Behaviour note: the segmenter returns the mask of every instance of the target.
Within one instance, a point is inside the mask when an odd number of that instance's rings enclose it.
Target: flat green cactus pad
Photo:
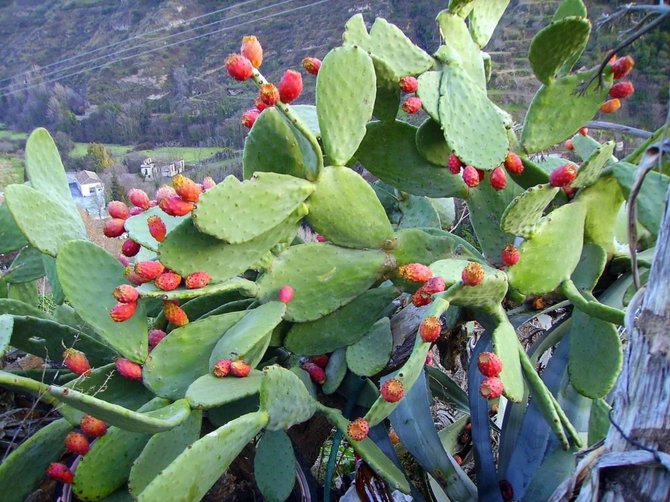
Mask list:
[[[376,91],[376,78],[374,66],[371,58],[364,50],[355,46],[351,47],[334,48],[323,60],[316,83],[316,105],[324,151],[330,163],[334,165],[345,165],[353,156],[365,134],[365,126],[372,116]]]
[[[29,243],[17,225],[6,203],[4,203],[0,205],[0,253],[6,253],[20,249]]]
[[[193,299],[207,295],[221,294],[227,292],[240,291],[249,296],[254,296],[256,289],[255,283],[239,277],[235,277],[224,282],[209,284],[201,288],[190,289],[182,287],[169,291],[165,291],[158,288],[152,283],[146,283],[136,288],[142,297],[147,298],[156,298],[162,300],[186,300]]]
[[[245,141],[243,156],[243,168],[244,176],[247,180],[256,172],[274,172],[312,180],[318,177],[320,164],[312,145],[302,133],[276,108],[272,107],[265,110],[260,114]],[[296,110],[302,119],[301,110]],[[304,120],[309,125],[310,121]]]
[[[578,264],[582,249],[585,214],[585,206],[581,204],[569,203],[556,209],[543,218],[531,239],[524,241],[520,248],[521,258],[517,264],[509,268],[508,273],[510,286],[526,294],[538,294],[552,291],[568,278]]]
[[[352,372],[360,376],[372,376],[383,370],[389,360],[393,344],[393,337],[389,318],[385,317],[375,323],[367,334],[357,342],[347,347],[346,352],[347,365]]]
[[[483,256],[468,242],[454,234],[436,229],[407,228],[396,232],[397,246],[394,253],[399,265],[411,263],[420,263],[427,265],[439,260],[447,258],[456,258],[471,259],[475,261],[484,261]]]
[[[259,300],[265,302],[276,300],[279,289],[288,284],[295,290],[295,296],[288,305],[285,319],[296,322],[303,322],[319,319],[347,303],[366,290],[379,279],[388,267],[387,256],[383,251],[369,250],[353,250],[325,244],[313,243],[293,246],[278,256],[258,282],[259,288]]]
[[[585,234],[585,240],[597,244],[606,250],[608,256],[612,256],[616,250],[615,238],[617,217],[624,202],[624,194],[614,175],[610,173],[600,178],[595,184],[578,192],[577,201],[586,206]]]
[[[267,412],[269,420],[266,426],[268,430],[285,430],[294,425],[309,420],[316,411],[316,401],[311,397],[303,384],[294,373],[274,364],[265,368],[263,380],[261,384],[260,395],[261,410]]]
[[[153,251],[157,251],[160,243],[150,235],[147,221],[150,216],[159,216],[165,224],[168,233],[181,223],[187,216],[178,217],[169,215],[162,211],[159,207],[155,206],[137,215],[129,217],[125,222],[125,229],[128,233],[131,239],[145,247]]]
[[[596,285],[605,268],[607,261],[607,255],[605,251],[601,246],[591,243],[585,243],[582,250],[582,254],[579,263],[573,272],[571,278],[577,288],[581,290],[591,291]]]
[[[451,146],[462,161],[479,169],[492,170],[503,162],[509,150],[509,146],[506,129],[501,117],[488,97],[485,90],[478,86],[465,69],[455,64],[445,69],[440,86],[439,115],[446,141]]]
[[[419,86],[416,94],[421,99],[423,108],[434,121],[439,122],[440,118],[439,117],[438,105],[440,96],[440,84],[442,77],[442,71],[427,71],[419,76],[418,79]]]
[[[509,3],[509,0],[475,0],[473,9],[469,18],[470,22],[469,29],[473,39],[478,45],[481,48],[485,47],[491,38],[496,27]]]
[[[581,17],[566,17],[553,22],[538,32],[531,42],[529,53],[529,61],[536,76],[542,83],[547,84],[553,79],[566,64],[575,62],[580,56],[587,44],[591,28],[589,20]],[[570,67],[565,69],[569,71]]]
[[[57,258],[57,271],[65,296],[82,319],[95,328],[104,341],[125,357],[140,363],[146,358],[148,346],[147,337],[147,319],[144,303],[140,301],[134,316],[123,322],[114,322],[110,316],[108,311],[116,305],[116,301],[112,294],[115,287],[128,283],[123,274],[123,267],[116,258],[100,247],[89,241],[71,241],[64,245]],[[95,280],[82,280],[86,273],[95,270]]]
[[[346,353],[346,348],[339,348],[331,353],[329,359],[328,363],[325,369],[326,381],[322,386],[322,392],[325,394],[331,394],[337,390],[344,379],[347,372]]]
[[[302,179],[287,175],[268,172],[259,172],[252,179],[241,183],[232,176],[227,177],[223,182],[201,196],[200,201],[193,213],[193,221],[199,231],[233,244],[237,244],[248,241],[266,232],[279,224],[295,211],[314,190],[313,184]]]
[[[499,378],[503,381],[504,394],[511,402],[519,402],[523,400],[524,396],[524,383],[522,370],[518,352],[519,342],[514,328],[504,315],[500,323],[494,330],[492,334],[493,348],[495,353],[501,359],[503,368]]]
[[[358,248],[381,248],[393,235],[393,230],[382,205],[370,185],[356,172],[346,167],[333,166],[325,168],[315,185],[316,189],[307,202],[309,209],[307,220],[314,230],[339,246]]]
[[[207,374],[202,376],[193,382],[189,387],[186,393],[186,399],[193,408],[207,409],[231,403],[239,399],[258,394],[263,376],[263,372],[253,369],[247,377],[241,378],[230,376],[222,378],[218,378],[211,374]]]
[[[394,122],[373,122],[367,125],[368,131],[355,158],[367,169],[383,181],[401,190],[417,195],[432,197],[465,197],[467,193],[467,188],[461,177],[450,173],[448,169],[438,167],[425,160],[416,148],[415,141],[417,129],[409,124],[398,121]]]
[[[374,104],[373,115],[380,120],[392,121],[396,118],[401,98],[401,93],[398,81],[392,69],[382,60],[373,56],[372,57],[376,75],[376,83],[377,91]]]
[[[469,264],[467,260],[447,259],[434,262],[430,267],[434,275],[442,277],[448,289],[442,296],[455,305],[493,309],[497,307],[504,298],[507,291],[507,278],[504,272],[483,264],[485,274],[483,282],[476,286],[461,286],[461,276],[463,269]]]
[[[534,186],[528,189],[513,200],[503,213],[500,225],[503,231],[508,233],[526,238],[530,238],[537,227],[544,211],[558,193],[559,189],[548,184]]]
[[[359,13],[351,17],[345,24],[345,30],[343,34],[343,43],[350,45],[356,45],[368,50],[370,46],[370,38],[364,20],[363,15]]]
[[[418,75],[431,68],[434,62],[428,54],[411,42],[398,27],[381,18],[377,18],[370,29],[370,39],[371,45],[368,50],[376,57],[381,59],[392,68],[397,78],[407,75]]]
[[[293,489],[296,477],[296,460],[290,438],[284,431],[266,431],[257,445],[254,460],[254,475],[260,491],[268,502],[282,502],[288,499]]]
[[[10,284],[27,283],[45,276],[45,271],[43,257],[44,255],[38,250],[32,247],[27,247],[20,250],[18,254],[14,259],[6,272],[2,277],[5,282]]]
[[[483,60],[480,54],[480,48],[471,37],[464,19],[459,16],[443,10],[437,17],[437,21],[442,38],[454,63],[458,64],[467,74],[475,85],[485,92],[486,86],[486,80]],[[444,96],[444,91],[440,93]]]
[[[183,396],[191,383],[201,376],[209,372],[209,357],[221,336],[236,323],[244,317],[245,312],[233,312],[224,314],[212,316],[190,323],[183,327],[175,329],[152,351],[147,359],[143,369],[143,380],[146,386],[158,395],[173,399],[177,399]]]
[[[466,18],[471,12],[475,5],[476,0],[450,0],[448,6],[448,11],[452,13],[456,14],[462,17],[462,18]]]
[[[169,494],[171,502],[190,502],[201,499],[220,477],[245,446],[257,435],[267,422],[267,414],[263,412],[247,413],[204,436],[182,452],[175,460],[155,477],[137,498],[138,502],[160,502],[165,500],[166,494]]]
[[[437,211],[429,198],[420,196],[409,195],[404,199],[399,202],[398,207],[402,215],[398,227],[399,229],[420,227],[427,228],[441,228],[440,218]]]
[[[556,11],[553,18],[552,17],[552,22],[557,21],[566,17],[572,16],[579,17],[587,17],[587,9],[582,0],[564,0],[559,6]]]
[[[287,349],[295,353],[303,355],[316,355],[355,343],[365,335],[379,318],[383,316],[398,293],[393,287],[384,287],[369,290],[363,293],[339,309],[317,320],[310,322],[294,324],[289,331],[284,342]]]
[[[590,136],[583,136],[582,134],[576,133],[572,138],[574,148],[574,152],[582,161],[586,161],[593,153],[597,149],[602,145]]]
[[[598,180],[606,165],[611,160],[615,145],[614,141],[610,141],[598,147],[580,167],[576,179],[571,183],[570,187],[584,187],[592,185]]]
[[[417,131],[416,140],[416,146],[421,155],[430,162],[439,166],[446,167],[448,163],[449,156],[452,150],[446,142],[444,136],[441,125],[433,119],[429,118],[421,125]]]
[[[304,123],[312,134],[316,137],[320,137],[321,135],[316,106],[312,105],[300,104],[302,105],[291,105],[290,109],[294,111]],[[284,173],[288,175],[292,173]],[[313,181],[316,177],[314,179],[308,178]]]

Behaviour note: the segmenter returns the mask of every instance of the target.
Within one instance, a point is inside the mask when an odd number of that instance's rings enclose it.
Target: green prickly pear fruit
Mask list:
[[[320,69],[322,63],[320,59],[313,57],[305,57],[302,62],[303,67],[309,74],[313,75],[317,75]]]
[[[232,361],[229,359],[220,359],[214,366],[212,370],[213,375],[218,378],[222,378],[227,376],[231,371],[231,367]]]
[[[419,333],[423,341],[427,343],[431,343],[437,340],[441,333],[442,328],[442,324],[439,318],[434,316],[430,316],[423,320],[419,328]]]
[[[151,235],[156,241],[161,242],[164,240],[167,233],[167,229],[165,224],[163,220],[157,215],[151,215],[147,220],[148,228]]]
[[[145,210],[150,207],[150,200],[147,194],[142,189],[133,188],[128,191],[128,198],[131,203],[135,206]]]
[[[141,261],[136,264],[133,271],[146,281],[150,281],[154,280],[165,271],[164,266],[160,262],[156,261]]]
[[[88,359],[84,353],[75,349],[70,348],[65,350],[63,354],[63,363],[71,372],[81,376],[89,376],[91,369]]]
[[[549,178],[549,182],[551,186],[561,188],[570,185],[574,180],[577,176],[577,170],[575,164],[569,163],[558,167],[551,172]]]
[[[90,415],[85,415],[80,421],[80,427],[85,434],[90,437],[95,438],[101,437],[106,434],[108,428],[107,424],[103,421],[96,418]]]
[[[503,390],[503,384],[501,380],[497,377],[488,377],[480,384],[480,394],[487,399],[491,400],[497,398],[502,394]]]
[[[462,176],[465,183],[468,187],[473,188],[479,185],[480,180],[480,176],[476,168],[472,166],[468,165],[463,169]]]
[[[393,403],[397,402],[403,398],[405,393],[403,383],[396,379],[389,379],[384,382],[381,387],[380,392],[382,397],[385,401]]]
[[[364,418],[360,417],[350,422],[347,429],[347,433],[350,438],[355,441],[361,441],[367,437],[369,430],[369,424]]]
[[[510,151],[507,156],[504,163],[506,170],[513,174],[520,174],[524,171],[524,167],[520,157],[515,153]]]
[[[117,218],[112,218],[106,222],[103,228],[103,233],[106,237],[111,238],[115,238],[121,236],[125,231],[125,220]]]
[[[402,105],[402,109],[409,114],[415,114],[421,109],[422,105],[421,99],[417,97],[413,96],[408,98],[404,101]]]
[[[107,207],[107,211],[112,218],[116,218],[124,220],[130,216],[130,211],[127,205],[123,202],[114,200],[115,201],[110,201]]]
[[[225,61],[225,65],[229,75],[234,79],[240,81],[248,80],[253,75],[253,65],[247,58],[240,54],[230,54]]]
[[[185,284],[188,289],[199,289],[204,287],[208,284],[211,279],[211,277],[208,273],[204,272],[194,272],[186,277]]]
[[[492,187],[496,190],[502,190],[506,187],[507,181],[505,170],[502,167],[498,166],[491,172],[490,181]]]
[[[115,362],[115,366],[120,375],[126,378],[136,380],[142,380],[142,367],[138,364],[124,358],[118,358]]]
[[[483,352],[479,354],[477,360],[477,364],[479,369],[482,374],[488,377],[498,377],[502,370],[502,362],[498,356],[494,353],[490,352]]]
[[[399,82],[399,86],[402,92],[411,94],[417,92],[418,88],[418,81],[416,77],[410,75],[402,77]]]
[[[74,476],[68,466],[62,463],[51,463],[47,469],[46,474],[49,478],[54,479],[63,483],[68,484],[72,484]]]
[[[86,455],[90,448],[90,444],[87,438],[83,434],[76,432],[71,432],[66,436],[64,440],[65,448],[71,453],[79,455]]]
[[[263,50],[261,45],[256,36],[249,35],[243,37],[240,51],[242,56],[248,59],[254,68],[258,68],[261,66],[263,59]]]
[[[519,262],[520,256],[519,250],[512,244],[507,244],[501,252],[501,260],[505,266],[512,266]]]
[[[290,103],[299,97],[303,89],[302,77],[300,73],[292,70],[287,70],[282,77],[279,84],[279,94],[280,98],[283,103]]]
[[[132,257],[138,254],[141,248],[140,244],[131,239],[126,239],[123,244],[121,250],[122,254],[127,257]]]
[[[476,286],[480,284],[484,279],[485,271],[481,264],[475,262],[471,262],[463,269],[461,277],[462,281],[465,286]]]

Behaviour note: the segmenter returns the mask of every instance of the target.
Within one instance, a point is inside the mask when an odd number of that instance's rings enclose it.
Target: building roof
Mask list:
[[[99,177],[95,172],[87,170],[83,170],[76,173],[75,177],[77,181],[80,185],[102,183],[101,179]]]

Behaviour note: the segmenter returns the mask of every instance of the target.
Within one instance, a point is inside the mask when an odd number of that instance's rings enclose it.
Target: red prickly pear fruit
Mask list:
[[[565,194],[568,199],[573,199],[577,191],[577,188],[567,187],[562,187],[561,189]]]
[[[165,331],[158,329],[151,329],[148,334],[148,343],[150,348],[152,349],[156,347],[167,335]]]
[[[270,107],[270,106],[263,102],[260,95],[259,94],[256,98],[254,103],[257,110],[260,112]]]
[[[130,216],[135,216],[144,212],[144,209],[141,208],[136,206],[134,206],[130,208],[130,213],[129,211]]]
[[[125,220],[116,218],[112,218],[106,222],[103,229],[103,233],[106,237],[111,238],[115,238],[121,236],[125,231]]]
[[[194,203],[198,202],[199,197],[203,190],[201,186],[189,178],[181,174],[177,174],[172,180],[173,186],[178,196],[181,197],[184,201]]]
[[[205,191],[206,191],[210,190],[216,186],[216,183],[212,177],[208,176],[204,178],[203,177],[202,185]]]
[[[151,281],[156,279],[159,275],[163,273],[165,270],[164,266],[158,261],[142,261],[135,264],[134,271],[144,279],[147,281]]]
[[[133,205],[140,208],[144,210],[148,209],[150,206],[150,200],[148,196],[144,191],[140,189],[133,188],[128,191],[128,198]]]
[[[73,373],[80,376],[87,376],[91,373],[91,368],[88,360],[84,353],[75,349],[70,348],[65,350],[63,353],[63,364]]]
[[[103,421],[96,418],[90,415],[85,415],[80,422],[80,427],[85,434],[90,437],[95,438],[101,437],[106,434],[108,428],[107,424]]]
[[[289,285],[285,285],[279,289],[278,296],[279,301],[286,304],[290,302],[294,298],[295,294],[295,290]]]
[[[160,200],[159,206],[163,211],[169,215],[174,216],[184,216],[191,212],[194,208],[193,203],[184,200],[178,196],[174,196],[166,198]]]
[[[275,85],[271,83],[266,83],[261,86],[259,92],[259,97],[262,103],[263,103],[268,107],[274,106],[280,99],[280,95],[279,91]]]
[[[251,129],[261,112],[257,109],[250,109],[242,114],[241,118],[241,122],[244,127]]]
[[[506,186],[507,180],[505,171],[502,167],[498,166],[491,172],[490,181],[491,185],[496,191],[503,190]]]
[[[513,174],[520,174],[523,172],[524,168],[521,158],[515,153],[510,151],[507,155],[504,163],[506,170]]]
[[[256,36],[249,35],[243,37],[240,51],[242,56],[248,59],[254,68],[258,68],[261,66],[263,59],[263,50],[261,45]]]
[[[448,158],[448,168],[452,174],[460,174],[461,170],[464,165],[463,163],[457,155],[453,153],[451,153]]]
[[[225,65],[229,75],[234,79],[240,81],[245,81],[252,77],[253,73],[253,66],[250,60],[240,54],[230,54],[225,61]]]
[[[292,70],[287,70],[282,77],[279,84],[279,92],[280,98],[283,103],[291,103],[299,97],[303,89],[302,77],[300,73]]]
[[[461,465],[463,464],[463,460],[460,455],[457,454],[452,457],[457,465]]]
[[[141,248],[140,244],[136,242],[131,239],[126,239],[122,245],[121,251],[124,256],[128,257],[132,257],[138,254]]]
[[[313,75],[317,75],[320,69],[322,63],[320,59],[313,57],[305,57],[302,62],[303,67],[309,74]]]
[[[404,111],[409,114],[415,114],[421,109],[422,105],[421,99],[417,97],[413,96],[406,99],[401,106]]]
[[[570,151],[574,150],[574,144],[572,139],[569,139],[565,141],[565,145],[566,149]]]
[[[145,279],[141,276],[139,274],[135,273],[132,267],[127,267],[131,270],[125,273],[126,277],[132,284],[139,285],[143,284],[150,281]]]
[[[482,374],[488,377],[497,377],[501,373],[502,369],[502,362],[498,356],[494,353],[490,352],[483,352],[479,354],[477,360],[477,364],[479,369]]]
[[[196,272],[189,275],[185,280],[185,284],[188,289],[197,289],[205,287],[211,279],[211,277],[208,273],[204,272]]]
[[[427,281],[416,291],[412,297],[412,303],[418,307],[430,304],[432,301],[432,295],[444,291],[446,287],[444,280],[438,276],[432,278]]]
[[[613,113],[617,111],[621,108],[621,101],[617,98],[607,100],[607,101],[600,106],[600,111],[604,113]]]
[[[214,366],[212,371],[213,375],[218,378],[222,378],[230,374],[231,370],[232,361],[228,359],[220,359]]]
[[[468,187],[473,188],[479,185],[480,179],[477,169],[472,166],[468,165],[463,169],[462,176],[465,183]]]
[[[628,75],[633,68],[635,64],[634,59],[630,56],[625,56],[615,60],[611,65],[614,80],[618,80]]]
[[[130,262],[126,256],[122,254],[117,256],[118,261],[125,267],[124,268],[129,266]]]
[[[163,301],[163,307],[165,318],[172,324],[179,327],[183,326],[189,323],[188,317],[184,310],[175,303],[171,301]]]
[[[399,86],[402,92],[407,93],[413,93],[417,92],[418,88],[418,81],[416,77],[408,75],[409,76],[402,77],[399,82]]]
[[[504,265],[509,267],[514,265],[518,262],[520,258],[520,254],[518,249],[512,244],[507,244],[501,252],[501,259]]]
[[[327,238],[320,234],[316,234],[315,237],[316,241],[319,242],[327,242]]]
[[[485,273],[482,265],[476,262],[471,262],[463,269],[461,277],[463,284],[467,286],[474,286],[478,285],[483,281]]]
[[[589,130],[587,127],[583,127],[578,130],[578,133],[584,137],[588,135]]]
[[[397,402],[403,398],[405,394],[403,384],[399,380],[395,379],[390,379],[385,381],[382,385],[380,390],[382,398],[386,401],[393,403]]]
[[[567,186],[572,183],[575,179],[577,175],[577,170],[575,164],[569,163],[558,167],[551,172],[549,178],[549,182],[551,186],[560,188]]]
[[[137,308],[137,301],[132,303],[117,303],[110,311],[110,317],[116,322],[123,322],[131,318],[134,314]]]
[[[142,367],[138,364],[127,359],[123,358],[118,358],[115,363],[116,370],[118,371],[120,375],[126,378],[136,380],[142,380]]]
[[[172,197],[177,196],[177,194],[173,187],[167,185],[163,185],[156,191],[156,200],[160,208],[160,202],[164,199]]]
[[[311,357],[311,362],[315,364],[320,367],[325,369],[329,361],[329,356],[326,354],[321,354],[323,355],[319,355]]]
[[[83,434],[76,432],[70,432],[65,438],[64,442],[66,450],[71,453],[79,455],[86,455],[90,448],[90,444],[87,438]]]
[[[313,363],[309,362],[302,365],[303,368],[309,375],[312,381],[320,385],[324,384],[326,381],[326,377],[325,372],[323,368]]]
[[[480,386],[480,394],[487,399],[493,399],[498,398],[502,394],[503,390],[503,384],[501,380],[497,377],[488,377],[484,379]]]
[[[617,98],[622,99],[626,98],[633,94],[635,89],[631,81],[623,81],[617,83],[612,86],[609,92],[609,96],[613,98]]]
[[[398,268],[398,275],[405,280],[412,282],[424,283],[433,277],[433,273],[429,267],[420,263],[411,263],[409,264],[403,265]]]
[[[151,235],[156,241],[161,242],[164,240],[167,232],[166,226],[162,219],[157,215],[151,215],[147,220],[148,228]]]
[[[437,340],[441,334],[442,326],[440,319],[434,316],[430,316],[423,320],[419,328],[419,333],[423,341],[427,343],[431,343]]]
[[[50,463],[47,469],[46,474],[49,478],[54,479],[63,483],[68,484],[72,484],[74,475],[71,471],[68,466],[62,463]]]
[[[430,366],[434,366],[434,357],[432,352],[428,352],[426,356],[425,363],[425,365]]]
[[[122,284],[114,289],[112,293],[116,300],[122,303],[132,303],[136,302],[139,296],[138,292],[135,288],[131,286],[126,284]]]
[[[413,294],[411,299],[413,304],[417,307],[425,306],[432,302],[432,294],[427,293],[421,286],[417,291]]]
[[[155,279],[154,283],[156,287],[164,291],[171,291],[177,288],[181,284],[182,278],[180,275],[172,272],[164,272]]]
[[[130,216],[130,211],[127,205],[123,202],[114,200],[115,201],[110,201],[107,207],[108,212],[111,217],[124,220]]]
[[[248,376],[251,370],[251,365],[243,360],[237,360],[231,362],[230,368],[230,372],[233,376],[241,378]]]
[[[476,169],[479,179],[479,181],[485,180],[484,179],[486,175],[486,173],[485,171],[480,169]]]
[[[400,441],[400,439],[398,435],[395,431],[391,430],[389,433],[389,438],[392,444],[395,445],[399,443]]]
[[[367,437],[369,430],[369,425],[367,421],[363,418],[357,418],[349,423],[347,430],[347,433],[350,438],[355,441],[361,441]]]
[[[499,480],[499,486],[500,492],[502,497],[505,502],[512,501],[514,498],[514,492],[513,488],[511,484],[508,480]]]

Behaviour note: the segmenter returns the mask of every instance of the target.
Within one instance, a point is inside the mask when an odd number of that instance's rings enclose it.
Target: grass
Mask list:
[[[25,140],[29,137],[28,133],[21,132],[17,132],[4,129],[0,129],[0,139],[10,140],[12,141]]]
[[[24,180],[24,171],[23,162],[16,156],[5,154],[0,154],[0,191],[4,191],[6,186],[13,183],[22,183]]]
[[[160,147],[152,150],[143,150],[140,152],[148,157],[166,157],[172,160],[178,160],[182,159],[188,164],[198,163],[211,157],[222,150],[217,147]],[[128,145],[108,144],[103,145],[109,150],[113,158],[118,161],[126,154],[130,152],[133,147]],[[75,147],[70,153],[70,157],[77,158],[87,155],[88,143],[75,143]]]
[[[110,152],[115,159],[119,159],[120,158],[131,150],[132,146],[113,144],[103,144]],[[70,152],[70,156],[74,158],[82,157],[86,155],[89,143],[75,143],[74,149]]]

